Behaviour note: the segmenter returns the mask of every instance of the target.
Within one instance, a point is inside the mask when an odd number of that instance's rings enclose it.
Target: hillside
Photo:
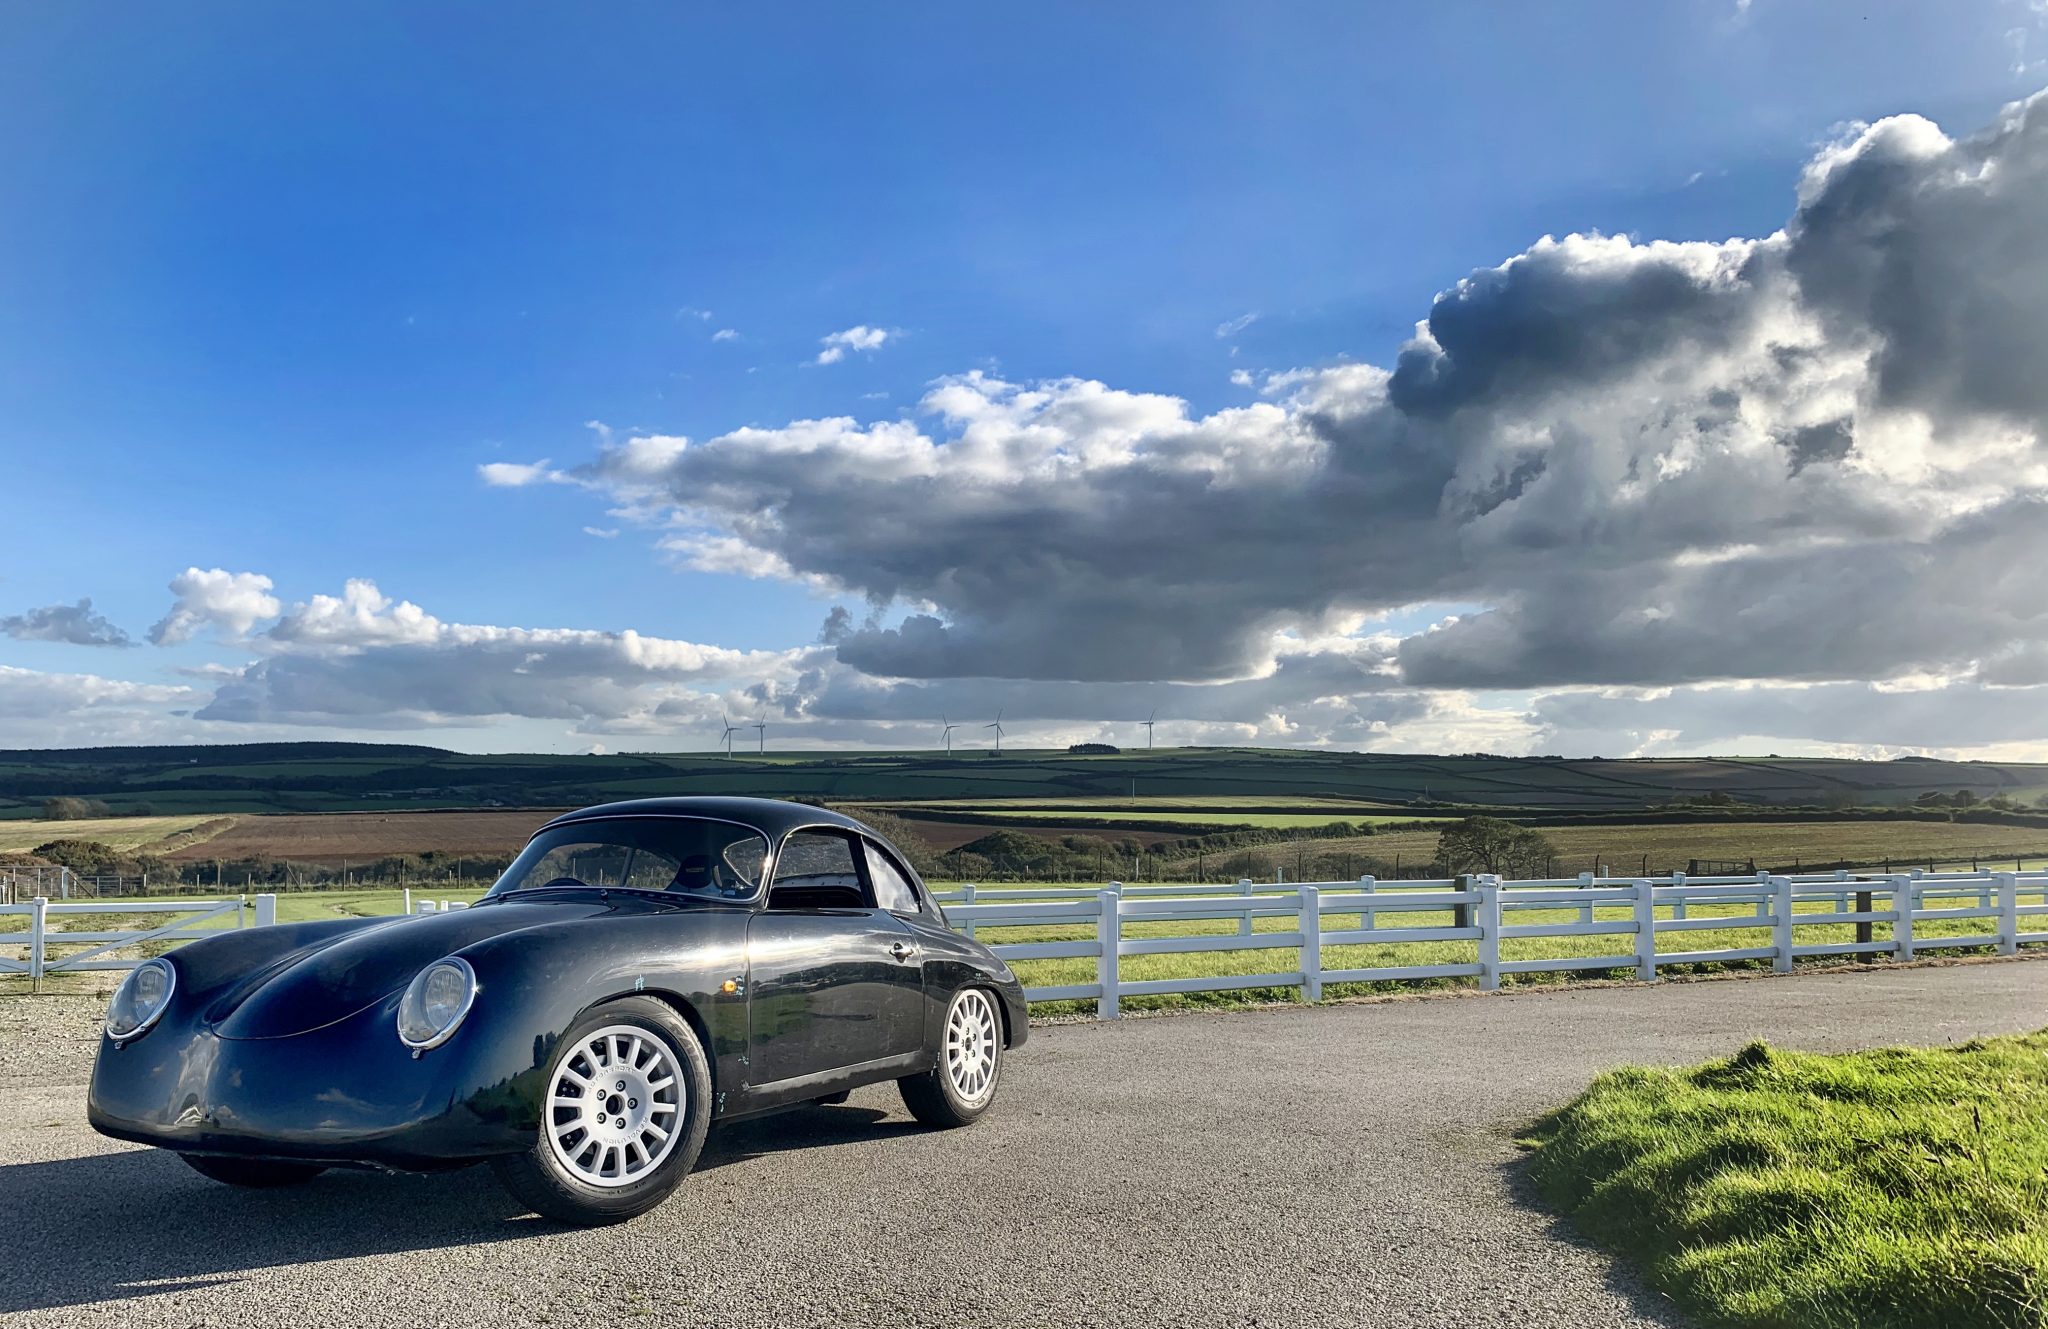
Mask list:
[[[2048,765],[1896,760],[1721,758],[1627,760],[1394,755],[1263,749],[1170,749],[1102,756],[1039,751],[749,754],[471,755],[409,745],[325,743],[270,744],[0,751],[0,818],[34,818],[46,797],[73,796],[103,801],[117,815],[152,815],[563,806],[650,795],[722,793],[967,806],[1014,800],[1111,809],[1131,798],[1210,804],[1231,799],[1276,815],[1300,799],[1302,810],[1433,802],[1530,811],[1610,813],[1720,794],[1753,806],[1906,804],[1923,791],[2004,794],[2030,802],[2048,793]]]

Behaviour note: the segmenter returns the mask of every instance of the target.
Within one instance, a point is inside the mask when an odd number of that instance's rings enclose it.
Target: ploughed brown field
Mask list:
[[[233,860],[260,857],[315,863],[340,863],[427,852],[505,857],[517,852],[536,828],[566,809],[519,809],[515,810],[287,814],[239,817],[233,827],[217,836],[172,852],[169,858],[185,861]]]
[[[912,826],[917,836],[938,852],[944,853],[999,830],[1017,832],[1052,840],[1071,835],[1087,836],[1112,842],[1128,839],[1147,846],[1166,841],[1186,838],[1191,832],[1180,830],[1165,832],[1130,830],[1086,823],[1063,826],[1028,824],[993,819],[985,823],[964,823],[923,819],[897,808],[896,813]]]

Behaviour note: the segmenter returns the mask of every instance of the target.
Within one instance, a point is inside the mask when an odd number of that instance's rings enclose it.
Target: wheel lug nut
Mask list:
[[[628,1098],[628,1108],[638,1108],[637,1099],[633,1098]]]
[[[616,1082],[616,1090],[623,1091],[626,1087],[625,1082],[621,1079]]]

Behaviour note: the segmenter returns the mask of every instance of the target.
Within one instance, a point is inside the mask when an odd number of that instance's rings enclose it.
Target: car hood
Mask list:
[[[497,902],[465,910],[393,919],[354,930],[293,950],[237,984],[208,1007],[204,1017],[219,1036],[231,1039],[281,1038],[307,1032],[344,1020],[402,990],[424,966],[481,941],[531,927],[602,916],[618,911],[618,900],[565,894],[531,902]]]

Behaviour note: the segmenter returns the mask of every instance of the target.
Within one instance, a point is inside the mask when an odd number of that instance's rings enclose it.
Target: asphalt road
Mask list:
[[[11,1326],[143,1322],[171,1325],[699,1324],[713,1326],[1031,1326],[1644,1325],[1677,1323],[1667,1308],[1525,1201],[1512,1136],[1535,1115],[1570,1098],[1600,1069],[1631,1062],[1681,1063],[1731,1052],[1754,1037],[1813,1050],[1949,1041],[2048,1025],[2048,962],[2015,962],[1165,1017],[1040,1029],[1009,1067],[998,1106],[972,1130],[929,1133],[907,1119],[891,1089],[714,1135],[698,1174],[660,1210],[617,1229],[564,1231],[517,1212],[482,1168],[435,1179],[334,1173],[294,1192],[242,1193],[203,1180],[169,1155],[103,1141],[84,1126],[82,1100],[98,1006],[69,999],[0,998],[0,1319]]]

